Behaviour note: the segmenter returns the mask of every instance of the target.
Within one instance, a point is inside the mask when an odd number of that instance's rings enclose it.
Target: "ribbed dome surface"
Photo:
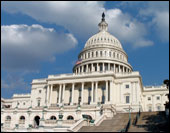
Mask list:
[[[100,31],[100,32],[94,35],[88,39],[86,43],[84,48],[86,48],[90,47],[94,45],[100,45],[102,44],[107,45],[111,46],[109,45],[117,47],[122,48],[121,44],[118,39],[106,31]]]

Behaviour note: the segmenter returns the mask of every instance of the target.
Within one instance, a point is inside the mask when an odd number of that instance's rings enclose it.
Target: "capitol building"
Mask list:
[[[57,131],[76,131],[84,122],[84,118],[90,119],[89,126],[95,125],[105,119],[114,117],[117,113],[126,113],[130,110],[132,112],[141,112],[164,111],[165,109],[164,103],[169,100],[165,94],[169,93],[165,85],[157,86],[143,86],[141,74],[137,71],[133,71],[133,67],[128,63],[128,56],[124,50],[119,40],[108,32],[108,25],[105,20],[105,16],[103,12],[101,22],[98,24],[99,28],[98,32],[87,40],[83,50],[79,53],[77,61],[73,68],[73,73],[69,74],[50,75],[46,78],[42,79],[33,79],[31,84],[32,86],[30,94],[14,94],[11,99],[7,99],[1,98],[1,127],[4,131],[27,130],[33,131],[34,128],[42,129],[42,131]]]

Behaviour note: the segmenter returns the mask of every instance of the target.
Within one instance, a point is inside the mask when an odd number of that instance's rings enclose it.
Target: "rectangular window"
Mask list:
[[[151,99],[151,97],[148,97],[148,101],[152,100]]]
[[[129,88],[129,85],[126,85],[126,88]]]
[[[157,96],[157,100],[160,100],[160,98],[161,97]]]
[[[39,108],[40,104],[40,100],[38,100],[38,105],[37,105]]]
[[[39,93],[41,93],[41,90],[39,90]]]
[[[129,101],[130,97],[129,99],[130,96],[126,96],[126,103],[127,103],[131,102]]]

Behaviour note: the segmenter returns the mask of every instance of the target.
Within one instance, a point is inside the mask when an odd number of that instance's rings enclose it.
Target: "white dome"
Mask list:
[[[94,35],[88,39],[86,43],[84,48],[86,48],[96,45],[107,45],[121,48],[122,50],[122,46],[118,39],[106,31],[100,31],[100,32]]]

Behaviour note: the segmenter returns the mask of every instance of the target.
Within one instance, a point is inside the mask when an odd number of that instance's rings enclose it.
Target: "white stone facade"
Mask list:
[[[102,17],[102,20],[99,24],[99,32],[86,41],[85,47],[78,57],[79,60],[73,68],[73,73],[71,74],[50,75],[44,79],[34,79],[32,82],[31,94],[24,94],[20,95],[14,94],[11,99],[5,99],[1,98],[1,127],[12,129],[17,128],[17,123],[20,128],[29,128],[29,124],[33,126],[42,125],[36,122],[44,119],[44,125],[53,127],[62,125],[63,127],[68,128],[81,119],[84,114],[91,116],[91,119],[96,120],[104,113],[107,117],[113,117],[117,113],[126,112],[126,108],[131,107],[133,112],[144,111],[161,111],[165,110],[164,104],[168,100],[166,94],[169,93],[165,86],[159,86],[143,87],[141,75],[137,71],[133,71],[132,66],[128,62],[128,57],[118,39],[107,32],[108,25]],[[63,115],[62,121],[59,117],[60,113]]]

